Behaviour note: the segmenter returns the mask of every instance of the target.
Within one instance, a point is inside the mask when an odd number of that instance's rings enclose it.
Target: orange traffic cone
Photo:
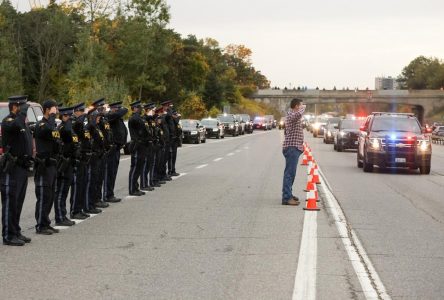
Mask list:
[[[304,166],[308,165],[308,158],[305,152],[304,152],[301,165]]]
[[[320,211],[320,208],[317,207],[317,202],[316,195],[314,191],[311,191],[307,193],[307,197],[306,202],[307,203],[305,208],[303,208],[304,210],[313,211]]]
[[[310,175],[312,175],[312,182],[316,184],[320,184],[321,183],[320,180],[319,173],[318,169],[316,169],[315,167],[311,169]]]
[[[313,175],[309,175],[308,178],[307,184],[305,190],[303,191],[307,192],[311,191],[315,189],[315,185],[312,181],[312,180],[311,176]]]

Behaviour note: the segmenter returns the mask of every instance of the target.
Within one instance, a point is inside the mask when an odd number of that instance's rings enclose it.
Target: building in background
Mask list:
[[[376,77],[375,80],[375,90],[396,90],[398,86],[397,85],[396,79],[390,76],[388,77]]]

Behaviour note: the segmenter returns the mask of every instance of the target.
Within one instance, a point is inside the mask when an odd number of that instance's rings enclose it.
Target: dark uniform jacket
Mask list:
[[[83,162],[87,162],[91,157],[92,151],[92,145],[91,134],[89,131],[88,127],[84,124],[86,116],[86,115],[79,116],[81,117],[76,118],[73,124],[73,129],[75,133],[78,137],[80,144],[81,159]]]
[[[37,122],[35,132],[36,156],[41,159],[47,159],[48,164],[48,159],[57,159],[57,155],[59,154],[61,142],[60,138],[60,134],[56,127],[55,116],[52,116],[47,119],[44,116],[41,121]],[[54,163],[53,160],[50,162]]]
[[[80,159],[80,146],[79,139],[77,135],[74,131],[72,121],[68,120],[67,122],[62,121],[62,123],[57,127],[60,133],[60,137],[62,142],[62,150],[61,152],[65,158],[76,159]]]
[[[100,131],[102,133],[103,139],[103,146],[106,151],[108,151],[113,147],[115,147],[113,139],[113,134],[108,120],[106,117],[102,117],[97,127]]]
[[[170,127],[167,120],[167,115],[163,115],[162,117],[161,115],[161,128],[163,132],[163,138],[166,145],[167,145],[171,142],[170,133]]]
[[[127,142],[128,130],[123,120],[123,116],[127,114],[128,110],[129,109],[123,107],[116,111],[117,112],[112,112],[108,113],[107,118],[112,130],[113,142],[116,145],[120,148],[124,146]]]
[[[105,139],[104,135],[98,125],[92,123],[94,122],[88,122],[86,127],[89,132],[90,132],[91,138],[91,147],[93,155],[93,159],[96,158],[100,158],[103,156],[105,149]]]
[[[10,154],[16,157],[20,160],[31,160],[32,156],[32,137],[31,132],[25,121],[26,116],[20,113],[16,115],[16,114],[11,113],[3,119],[1,124],[2,140],[3,151],[5,152],[9,151]]]
[[[168,109],[167,113],[165,116],[165,122],[167,123],[169,136],[170,141],[172,141],[176,140],[177,134],[177,129],[172,113],[171,109],[172,108]]]
[[[130,133],[131,139],[133,141],[137,144],[142,145],[148,145],[149,139],[147,129],[147,125],[146,120],[142,118],[142,116],[138,113],[133,113],[129,120],[128,125]]]

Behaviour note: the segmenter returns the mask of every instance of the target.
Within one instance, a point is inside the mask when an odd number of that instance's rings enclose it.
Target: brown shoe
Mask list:
[[[290,199],[287,203],[287,205],[296,206],[297,206],[301,203],[300,202],[294,199]]]

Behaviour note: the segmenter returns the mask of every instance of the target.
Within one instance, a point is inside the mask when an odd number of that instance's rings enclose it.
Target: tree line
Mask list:
[[[32,100],[39,102],[52,98],[65,105],[84,101],[88,103],[99,97],[105,97],[110,101],[123,100],[126,104],[136,99],[157,102],[172,100],[189,114],[217,114],[224,106],[237,104],[258,88],[269,88],[269,80],[253,67],[251,60],[252,51],[243,45],[232,45],[222,48],[215,39],[199,39],[193,35],[183,37],[173,29],[168,27],[170,16],[169,7],[165,0],[82,0],[67,4],[58,4],[53,0],[45,8],[36,8],[24,13],[17,12],[8,0],[3,0],[0,7],[0,99],[5,100],[8,96],[21,93],[29,95]]]
[[[444,89],[444,65],[443,61],[435,57],[431,57],[419,56],[413,60],[403,69],[401,74],[397,80],[399,84],[401,89],[414,89],[418,90],[425,89]]]

